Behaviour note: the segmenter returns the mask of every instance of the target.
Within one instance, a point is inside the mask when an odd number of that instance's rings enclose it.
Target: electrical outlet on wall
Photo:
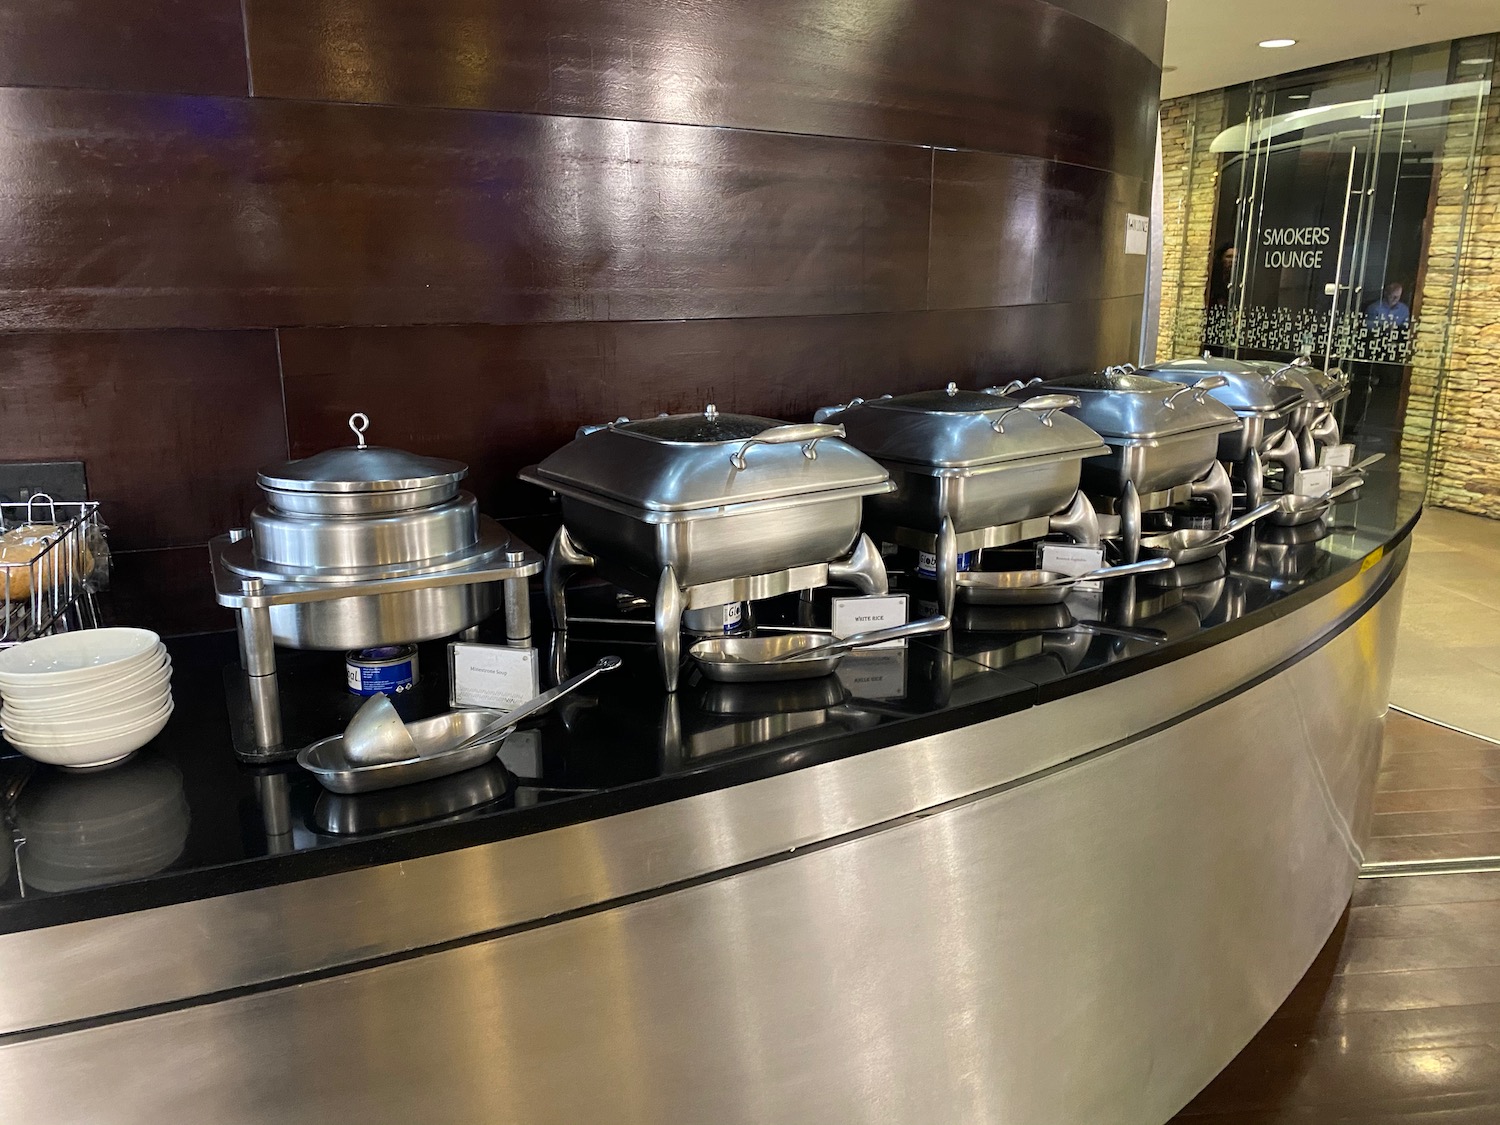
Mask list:
[[[0,462],[0,502],[24,502],[37,493],[43,493],[58,501],[79,501],[88,499],[85,463],[80,461],[60,461],[56,462]]]

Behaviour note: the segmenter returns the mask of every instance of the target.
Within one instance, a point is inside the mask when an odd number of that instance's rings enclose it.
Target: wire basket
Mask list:
[[[104,541],[97,501],[63,502],[39,493],[24,502],[0,503],[0,647],[17,644],[45,634],[97,626],[92,580],[103,563]]]

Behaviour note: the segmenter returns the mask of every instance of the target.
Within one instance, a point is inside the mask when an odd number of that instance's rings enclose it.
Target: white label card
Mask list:
[[[1334,469],[1326,465],[1318,468],[1298,470],[1293,477],[1292,492],[1296,495],[1315,498],[1324,496],[1332,489]]]
[[[832,633],[834,637],[842,639],[853,635],[906,624],[908,620],[908,596],[902,594],[833,598],[832,603]],[[896,640],[869,647],[873,649],[904,647],[905,640]]]
[[[1042,570],[1068,575],[1078,575],[1103,567],[1103,547],[1087,547],[1061,544],[1047,543],[1040,546],[1040,566]],[[1072,587],[1074,591],[1101,589],[1100,581],[1096,580],[1077,584]]]
[[[1329,467],[1338,469],[1351,467],[1354,462],[1355,446],[1350,442],[1322,448],[1320,467]]]
[[[1125,243],[1125,254],[1130,255],[1147,255],[1149,250],[1149,243],[1150,221],[1148,216],[1133,214],[1127,214],[1126,220]]]
[[[539,694],[539,663],[536,649],[484,644],[455,642],[450,645],[450,701],[453,706],[507,710],[514,708]]]

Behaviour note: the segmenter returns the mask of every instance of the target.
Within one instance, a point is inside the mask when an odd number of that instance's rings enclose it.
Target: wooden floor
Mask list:
[[[1371,842],[1366,854],[1367,870],[1396,864],[1500,858],[1500,744],[1455,731],[1392,710],[1387,717],[1384,756],[1377,786]]]
[[[1346,916],[1295,991],[1251,1043],[1174,1121],[1195,1125],[1500,1125],[1500,871],[1367,876],[1359,881]],[[1389,718],[1370,857],[1384,863],[1462,864],[1473,857],[1500,854],[1500,746],[1393,712]]]

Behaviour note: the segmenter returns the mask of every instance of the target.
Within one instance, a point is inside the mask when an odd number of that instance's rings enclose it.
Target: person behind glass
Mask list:
[[[1365,308],[1366,341],[1363,347],[1368,358],[1363,364],[1351,365],[1351,374],[1364,375],[1365,391],[1362,404],[1354,429],[1361,430],[1365,428],[1377,387],[1387,380],[1385,376],[1393,374],[1396,384],[1400,381],[1401,359],[1406,353],[1406,335],[1410,329],[1411,314],[1409,306],[1403,301],[1404,287],[1400,281],[1392,281],[1383,286],[1380,298]]]
[[[1203,350],[1216,355],[1226,354],[1226,344],[1209,340],[1222,340],[1227,336],[1237,251],[1233,243],[1223,243],[1216,249],[1211,266],[1204,330]]]
[[[1366,326],[1374,332],[1382,325],[1408,326],[1410,322],[1410,308],[1402,299],[1404,288],[1401,282],[1390,282],[1384,286],[1380,298],[1366,308]]]

